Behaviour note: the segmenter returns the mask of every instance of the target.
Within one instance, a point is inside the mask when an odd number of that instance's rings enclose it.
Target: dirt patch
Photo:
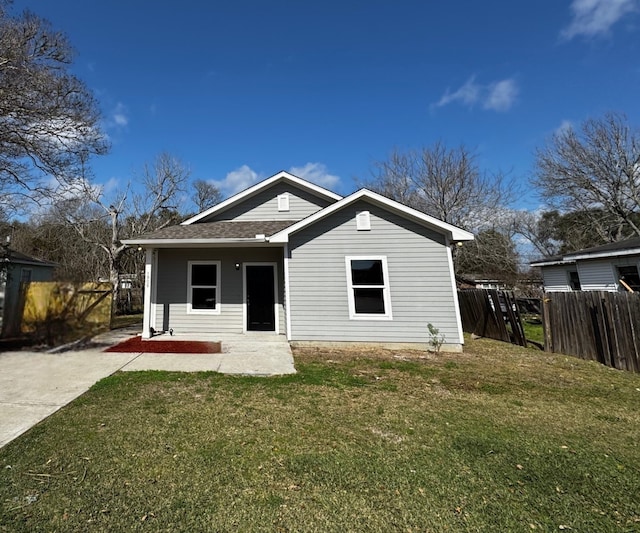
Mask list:
[[[141,336],[136,336],[104,350],[106,352],[118,352],[133,353],[137,352],[150,353],[169,353],[194,354],[221,353],[221,342],[215,342],[189,341],[174,340],[170,341],[150,340],[142,340]]]

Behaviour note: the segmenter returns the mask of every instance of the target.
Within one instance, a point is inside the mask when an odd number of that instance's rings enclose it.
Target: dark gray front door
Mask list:
[[[275,331],[274,292],[274,267],[271,265],[246,265],[246,294],[247,316],[247,330],[260,331]]]

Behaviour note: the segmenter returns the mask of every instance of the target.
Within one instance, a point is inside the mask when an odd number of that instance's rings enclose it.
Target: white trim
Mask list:
[[[575,264],[576,261],[570,260],[558,259],[560,260],[544,261],[545,260],[540,261],[536,261],[529,263],[531,267],[559,266],[571,265]]]
[[[287,340],[291,341],[292,336],[291,329],[291,320],[290,289],[289,266],[290,261],[288,244],[285,244],[284,249],[284,285],[285,307],[286,332]]]
[[[221,261],[217,260],[199,260],[195,261],[187,261],[187,302],[186,313],[189,314],[219,315],[221,312]],[[216,303],[214,309],[192,309],[192,288],[210,288],[215,286],[215,295]],[[216,265],[216,285],[202,285],[192,286],[191,280],[192,274],[192,265]]]
[[[143,325],[142,338],[151,338],[151,315],[152,309],[151,305],[152,297],[152,265],[153,249],[147,249],[145,255],[144,299],[143,312]]]
[[[455,272],[453,262],[451,247],[447,241],[446,245],[448,266],[450,274],[451,286],[454,303],[454,308],[460,345],[464,345],[464,337],[461,316],[458,296],[458,292],[455,277]]]
[[[390,291],[390,284],[387,260],[387,256],[375,255],[365,255],[351,256],[345,256],[345,266],[347,282],[347,293],[349,309],[349,318],[352,320],[392,320],[392,309]],[[351,261],[354,260],[381,261],[383,273],[383,285],[369,286],[369,285],[353,287]],[[356,313],[355,307],[354,288],[382,288],[383,292],[383,301],[385,309],[385,314],[370,314]]]
[[[598,259],[616,257],[634,255],[640,255],[640,248],[636,247],[631,249],[621,250],[606,251],[591,253],[581,253],[567,254],[566,256],[567,260],[575,261],[577,260]]]
[[[266,189],[278,182],[286,180],[323,198],[337,201],[343,198],[340,195],[295,176],[285,171],[282,171],[267,179],[262,181],[251,187],[204,211],[192,217],[181,223],[183,225],[189,225],[202,219],[208,217],[225,210],[230,207],[261,191]]]
[[[149,323],[150,327],[156,329],[157,309],[157,295],[158,273],[158,252],[156,249],[152,249],[152,258],[151,263],[152,267],[151,286],[151,303],[150,308],[151,314]],[[165,305],[169,305],[167,302]]]
[[[267,241],[263,238],[260,239],[253,237],[249,238],[202,238],[182,239],[178,238],[166,239],[128,239],[120,241],[124,244],[131,246],[138,246],[150,245],[154,247],[182,245],[188,246],[197,245],[205,245],[220,244],[224,245],[233,244],[240,244],[244,245],[251,244],[263,244]]]
[[[452,242],[474,240],[473,234],[395,201],[366,189],[360,190],[288,227],[272,235],[268,240],[272,243],[288,243],[289,235],[298,231],[361,199],[366,200],[385,209],[396,213],[404,217],[409,218],[440,233],[444,233]]]
[[[279,326],[279,314],[278,305],[279,295],[278,278],[277,274],[278,270],[278,266],[277,262],[271,262],[267,261],[263,262],[257,261],[259,262],[243,262],[243,298],[242,302],[243,314],[243,332],[252,331],[247,328],[248,311],[247,308],[247,298],[246,267],[249,266],[273,266],[274,282],[274,330],[275,334],[279,334],[280,329]]]

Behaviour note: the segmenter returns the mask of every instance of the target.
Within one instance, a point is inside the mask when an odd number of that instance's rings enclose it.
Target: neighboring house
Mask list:
[[[633,238],[627,240],[589,248],[561,255],[541,259],[530,263],[532,267],[541,267],[544,286],[544,290],[549,292],[568,291],[640,291],[640,238]]]
[[[147,338],[155,331],[172,329],[177,333],[241,333],[255,330],[284,334],[291,342],[327,342],[428,343],[428,323],[432,323],[445,336],[447,349],[460,349],[463,341],[452,262],[451,245],[474,238],[470,233],[365,189],[344,197],[283,171],[181,223],[125,242],[129,245],[146,248],[145,293],[143,337]]]
[[[40,260],[10,249],[3,249],[1,258],[3,265],[0,276],[0,324],[2,337],[10,337],[19,335],[22,316],[20,293],[21,283],[36,281],[50,281],[53,276],[53,272],[56,265],[50,262]]]

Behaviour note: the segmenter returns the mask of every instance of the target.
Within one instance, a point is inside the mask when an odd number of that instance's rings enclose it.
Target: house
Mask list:
[[[144,322],[143,337],[148,338],[155,331],[173,330],[177,334],[267,332],[284,335],[292,343],[338,343],[345,342],[425,345],[430,339],[426,324],[431,323],[446,337],[443,349],[460,350],[463,340],[452,261],[451,245],[474,238],[471,234],[364,188],[344,197],[283,171],[183,222],[125,242],[146,249]]]
[[[52,280],[55,263],[40,260],[6,247],[2,251],[2,259],[3,265],[0,271],[0,325],[2,337],[11,337],[19,335],[22,315],[20,292],[22,283],[34,281],[48,281]]]
[[[542,271],[544,290],[549,292],[568,291],[640,291],[640,236],[626,240],[580,250],[565,254],[541,259],[530,263],[532,267],[539,267]]]

